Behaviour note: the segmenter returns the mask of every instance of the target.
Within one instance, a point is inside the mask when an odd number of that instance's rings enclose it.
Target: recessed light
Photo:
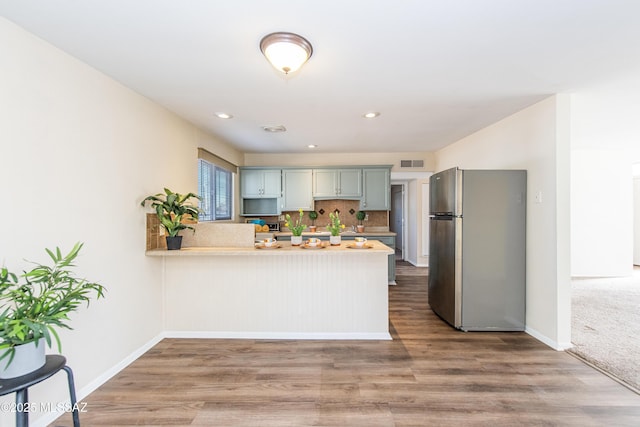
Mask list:
[[[219,112],[217,113],[214,114],[219,118],[224,119],[229,119],[233,118],[233,115],[227,113],[221,112]]]
[[[310,149],[314,149],[318,147],[317,145],[313,144],[309,144],[307,147]]]
[[[368,118],[369,119],[378,117],[381,114],[378,112],[368,112],[363,115],[364,118]]]
[[[276,125],[278,126],[264,126],[262,127],[264,131],[274,133],[281,132],[285,132],[286,130],[285,126],[281,125]]]

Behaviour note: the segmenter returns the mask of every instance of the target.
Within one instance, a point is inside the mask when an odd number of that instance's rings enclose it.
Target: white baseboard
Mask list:
[[[540,341],[552,348],[558,351],[563,351],[568,349],[574,346],[570,343],[559,343],[556,341],[551,339],[545,335],[529,327],[525,327],[525,332]]]
[[[404,260],[416,267],[428,267],[428,263],[420,263],[415,260],[408,259]]]
[[[190,338],[213,339],[243,339],[304,340],[392,340],[390,333],[293,333],[255,332],[229,332],[187,331],[167,331],[163,334],[165,338]]]

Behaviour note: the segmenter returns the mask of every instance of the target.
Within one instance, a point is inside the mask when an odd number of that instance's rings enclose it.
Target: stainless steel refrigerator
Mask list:
[[[429,305],[435,313],[454,327],[466,331],[524,331],[525,318],[526,170],[467,170],[452,168],[430,176],[430,240],[428,288]]]

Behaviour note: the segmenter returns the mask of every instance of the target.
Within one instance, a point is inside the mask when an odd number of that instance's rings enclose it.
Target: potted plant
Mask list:
[[[292,245],[297,246],[302,243],[302,235],[301,237],[303,231],[306,227],[306,225],[302,223],[303,215],[303,210],[299,208],[299,218],[293,223],[290,214],[286,214],[286,221],[285,226],[288,227],[292,234],[291,241]]]
[[[341,238],[340,233],[345,227],[345,225],[341,223],[338,212],[329,212],[330,223],[327,227],[331,234],[330,239],[330,244],[336,246],[341,244]]]
[[[83,302],[89,303],[91,295],[97,298],[103,297],[105,289],[102,285],[80,278],[75,277],[72,271],[73,263],[83,245],[77,242],[68,254],[63,256],[59,248],[54,251],[45,249],[53,262],[52,266],[36,263],[33,269],[18,276],[2,266],[0,273],[0,378],[11,378],[27,374],[43,366],[45,362],[45,345],[51,348],[52,338],[57,342],[58,351],[61,351],[61,342],[56,328],[73,329],[68,325],[69,313],[76,311]]]
[[[357,228],[357,232],[361,233],[364,232],[364,226],[362,223],[362,222],[366,217],[366,212],[364,211],[359,211],[356,213],[356,217],[358,221]]]
[[[167,232],[166,241],[168,250],[177,250],[181,249],[182,237],[177,234],[182,230],[187,229],[196,230],[191,226],[182,222],[183,220],[190,219],[197,221],[199,216],[200,208],[189,203],[190,199],[194,198],[201,201],[201,197],[193,193],[181,194],[172,192],[172,191],[164,187],[164,193],[160,193],[146,197],[141,203],[141,206],[145,206],[146,202],[150,202],[151,207],[155,209],[156,213],[161,225]]]
[[[315,221],[318,217],[318,213],[314,210],[309,212],[309,218],[311,219],[312,223],[309,227],[311,232],[316,232],[317,226],[316,228]]]

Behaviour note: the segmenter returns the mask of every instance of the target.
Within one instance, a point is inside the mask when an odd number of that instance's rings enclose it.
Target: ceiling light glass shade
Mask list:
[[[284,132],[286,131],[286,127],[283,125],[278,125],[274,126],[264,126],[262,127],[264,131],[274,133],[280,132]]]
[[[260,49],[272,65],[278,70],[286,74],[294,72],[302,66],[311,56],[313,52],[311,44],[304,38],[296,34],[284,32],[270,33],[262,39],[260,45]]]

